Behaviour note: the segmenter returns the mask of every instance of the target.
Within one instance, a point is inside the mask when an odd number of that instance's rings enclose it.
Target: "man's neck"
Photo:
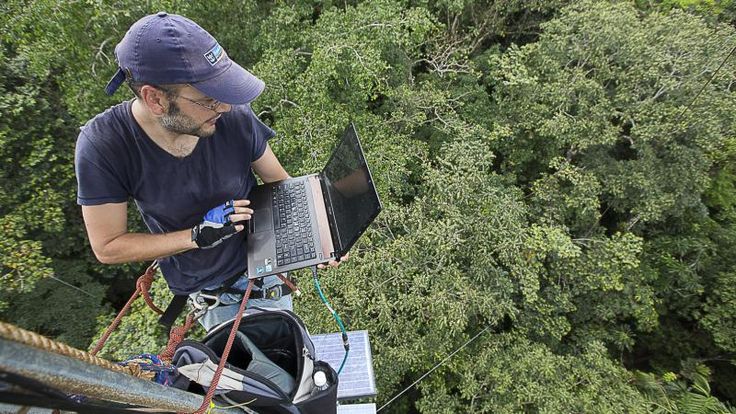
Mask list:
[[[156,118],[150,114],[150,113],[138,99],[135,99],[132,104],[132,113],[135,120],[141,127],[148,137],[161,148],[175,157],[187,157],[194,149],[200,137],[191,135],[174,133],[164,128]]]

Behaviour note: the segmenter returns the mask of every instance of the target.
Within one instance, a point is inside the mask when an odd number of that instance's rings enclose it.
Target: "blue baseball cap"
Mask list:
[[[191,20],[182,16],[160,12],[142,18],[132,25],[124,37],[115,48],[115,55],[119,68],[105,88],[106,94],[111,95],[127,80],[157,85],[174,84],[189,84],[207,96],[219,101],[230,104],[246,104],[257,98],[264,89],[265,83],[230,59],[225,51],[213,36]]]

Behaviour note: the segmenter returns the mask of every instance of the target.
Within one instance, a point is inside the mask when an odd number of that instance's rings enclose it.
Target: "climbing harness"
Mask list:
[[[159,323],[169,330],[183,309],[188,302],[201,317],[207,311],[211,310],[220,305],[220,295],[224,293],[243,294],[242,290],[231,288],[235,283],[246,274],[243,270],[228,279],[218,288],[210,290],[203,290],[190,295],[175,295],[159,319]],[[282,281],[283,285],[277,285],[264,289],[262,289],[262,279],[255,280],[255,286],[261,290],[253,290],[249,299],[263,299],[278,300],[282,297],[293,293],[297,296],[302,295],[297,286],[288,277],[281,274],[275,275]]]
[[[169,330],[170,330],[175,321],[181,313],[188,302],[190,303],[195,310],[195,312],[200,318],[206,311],[215,307],[214,302],[205,307],[203,302],[207,301],[207,297],[203,297],[202,300],[190,301],[190,295],[175,295],[157,322]],[[219,289],[226,289],[231,287],[242,276],[243,272],[241,271],[236,273],[225,281]],[[210,295],[217,296],[218,306],[219,304],[219,293],[211,292]]]

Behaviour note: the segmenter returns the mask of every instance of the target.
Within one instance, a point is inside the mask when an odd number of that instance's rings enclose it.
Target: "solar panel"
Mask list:
[[[376,414],[376,405],[372,403],[367,403],[365,404],[338,405],[337,410],[338,414]]]
[[[339,400],[351,399],[376,395],[376,389],[370,345],[367,331],[348,331],[348,337],[350,344],[350,351],[342,372],[339,377],[338,392],[337,396]],[[344,357],[344,350],[340,333],[311,335],[315,348],[317,358],[328,363],[337,371]]]

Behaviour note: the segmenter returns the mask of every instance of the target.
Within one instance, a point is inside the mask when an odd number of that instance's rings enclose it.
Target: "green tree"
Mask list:
[[[118,302],[132,290],[137,265],[102,266],[93,258],[86,238],[79,208],[76,204],[76,185],[73,166],[74,146],[79,126],[114,100],[103,93],[103,87],[114,71],[113,50],[117,34],[122,35],[130,24],[144,14],[166,8],[171,2],[137,3],[128,7],[101,2],[10,1],[0,4],[0,11],[8,18],[0,21],[0,157],[0,227],[4,236],[0,241],[0,275],[2,282],[0,293],[0,317],[9,321],[84,348],[94,332],[96,315],[106,309],[102,303],[110,298]],[[64,292],[75,296],[67,319],[51,313],[50,302],[64,298]],[[141,228],[137,213],[131,208],[130,223]],[[94,298],[70,287],[66,283],[92,294]]]
[[[491,337],[480,338],[478,344],[455,362],[450,363],[443,371],[445,382],[436,374],[419,387],[427,390],[417,404],[422,412],[445,413],[471,412],[476,413],[508,413],[531,412],[566,413],[613,413],[617,412],[638,413],[648,412],[645,399],[629,383],[633,376],[610,358],[606,349],[600,342],[593,342],[573,355],[558,355],[545,346],[511,334],[498,334]]]
[[[493,95],[499,123],[509,131],[506,138],[493,143],[501,170],[529,192],[530,208],[540,224],[562,227],[582,252],[575,260],[561,261],[549,255],[545,267],[551,272],[542,284],[552,294],[545,297],[546,306],[563,303],[575,311],[568,316],[571,334],[566,340],[599,339],[622,350],[634,350],[633,364],[644,355],[651,355],[649,368],[672,369],[688,357],[728,360],[731,350],[714,344],[733,333],[728,307],[732,300],[725,286],[733,269],[732,221],[722,216],[733,196],[729,166],[734,122],[733,61],[728,61],[712,82],[708,81],[736,43],[732,27],[707,25],[703,19],[678,11],[642,15],[629,3],[582,2],[564,9],[559,18],[546,24],[538,42],[487,55],[489,71],[485,78]],[[727,362],[720,364],[714,376],[719,392],[731,397],[733,384],[719,376],[734,372]],[[597,279],[600,286],[588,284]]]
[[[53,80],[28,74],[26,68],[28,62],[11,47],[4,43],[0,53],[0,160],[0,225],[3,236],[0,242],[0,267],[3,288],[0,303],[17,309],[2,314],[7,317],[17,311],[18,299],[33,291],[37,283],[56,274],[57,279],[65,280],[72,270],[63,265],[76,250],[76,246],[83,245],[81,229],[77,227],[69,232],[65,227],[73,210],[74,182],[72,162],[73,154],[73,142],[62,138],[74,133],[74,124],[59,98],[59,92]],[[80,220],[72,218],[71,222],[78,226]],[[98,307],[102,298],[93,303]]]
[[[316,171],[326,162],[338,134],[350,120],[356,123],[385,209],[355,247],[349,264],[321,273],[322,287],[350,328],[370,331],[381,403],[411,383],[480,330],[489,331],[390,408],[391,412],[642,412],[664,403],[645,388],[632,388],[632,376],[621,363],[656,373],[643,375],[654,381],[692,357],[713,369],[699,379],[689,376],[680,389],[665,396],[681,408],[683,398],[695,398],[721,408],[715,397],[735,398],[732,383],[734,280],[736,181],[734,138],[733,60],[699,93],[736,41],[733,29],[682,10],[653,4],[594,1],[380,1],[372,2],[253,1],[136,3],[9,1],[0,5],[8,19],[0,22],[3,44],[0,84],[0,154],[3,158],[0,224],[7,235],[0,243],[5,317],[76,344],[109,324],[114,313],[79,291],[70,309],[83,326],[62,325],[40,307],[72,288],[46,277],[53,276],[101,298],[103,289],[118,307],[133,290],[133,279],[144,265],[100,266],[92,260],[75,200],[71,155],[77,125],[127,94],[105,97],[101,89],[115,68],[112,50],[129,25],[143,15],[163,9],[189,16],[213,32],[232,56],[266,81],[267,90],[252,106],[279,133],[270,144],[292,175]],[[161,349],[167,338],[140,300],[103,353],[113,360]],[[296,272],[305,293],[294,305],[313,333],[335,331],[334,323],[310,286],[309,272]],[[152,290],[162,307],[170,294],[160,277]]]
[[[703,364],[695,364],[684,368],[679,376],[671,372],[666,372],[660,377],[653,374],[639,371],[635,372],[635,384],[648,400],[648,412],[660,414],[671,413],[735,413],[736,409],[720,401],[712,395],[709,383],[710,370]]]

